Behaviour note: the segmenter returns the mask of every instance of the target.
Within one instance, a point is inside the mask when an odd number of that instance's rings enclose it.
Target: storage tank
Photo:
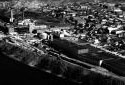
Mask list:
[[[41,38],[43,39],[47,39],[48,37],[47,33],[43,32],[42,34],[41,32]]]

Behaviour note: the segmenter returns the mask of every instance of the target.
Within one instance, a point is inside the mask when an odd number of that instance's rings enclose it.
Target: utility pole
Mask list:
[[[24,15],[25,7],[23,7],[19,10],[22,12],[22,20],[24,20]]]

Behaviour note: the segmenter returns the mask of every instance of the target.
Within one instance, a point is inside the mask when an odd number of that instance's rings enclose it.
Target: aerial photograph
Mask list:
[[[125,85],[125,0],[0,0],[0,85],[60,85]]]

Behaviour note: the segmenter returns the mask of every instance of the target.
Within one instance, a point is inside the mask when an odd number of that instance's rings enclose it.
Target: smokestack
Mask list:
[[[13,17],[13,9],[11,9],[11,15],[10,22],[13,22],[14,18]]]

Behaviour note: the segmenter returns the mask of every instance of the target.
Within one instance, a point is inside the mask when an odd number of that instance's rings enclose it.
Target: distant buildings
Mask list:
[[[48,25],[36,25],[34,20],[33,22],[31,19],[24,19],[23,21],[19,21],[18,24],[20,26],[28,26],[29,28],[29,32],[32,33],[35,29],[37,32],[41,32],[49,27],[46,26]]]
[[[1,3],[0,1],[0,8],[8,8],[10,6],[10,2],[6,1],[2,1]]]
[[[34,0],[32,1],[27,1],[21,0],[23,1],[19,0],[21,1],[16,1],[13,7],[16,8],[20,8],[25,7],[31,9],[35,9],[43,7],[41,6],[46,6],[47,4],[46,3]]]

